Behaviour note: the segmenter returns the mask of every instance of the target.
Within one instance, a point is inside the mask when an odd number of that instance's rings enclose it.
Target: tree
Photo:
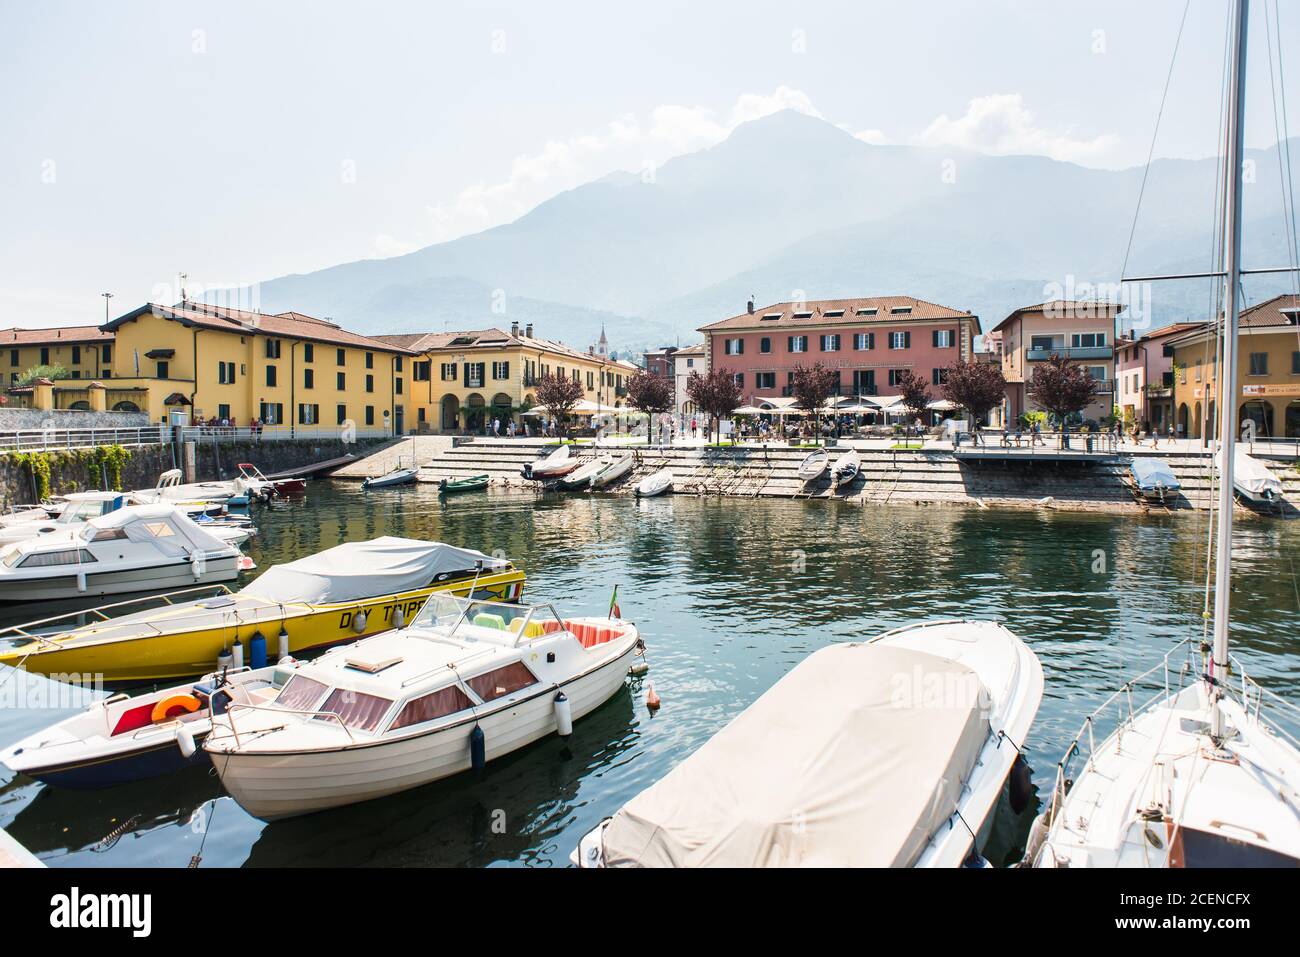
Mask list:
[[[562,435],[566,435],[568,421],[578,401],[582,399],[584,392],[580,382],[568,377],[545,374],[538,381],[535,392],[538,406],[557,422]]]
[[[711,428],[716,427],[719,431],[720,440],[720,422],[722,418],[727,417],[741,404],[741,391],[732,373],[716,368],[702,376],[697,372],[692,372],[687,381],[687,394],[691,401],[703,412],[711,417]]]
[[[945,378],[941,388],[943,396],[969,415],[974,425],[978,425],[993,408],[1001,403],[1005,397],[1006,381],[1000,366],[989,362],[960,360],[945,370]]]
[[[25,386],[40,378],[46,378],[52,380],[66,379],[70,377],[70,373],[65,367],[55,364],[49,365],[36,365],[21,373],[18,380],[13,384],[19,387]]]
[[[632,408],[652,416],[661,414],[672,409],[674,402],[674,388],[672,380],[666,376],[640,370],[627,380],[628,403]]]
[[[932,399],[928,384],[925,380],[910,369],[902,369],[896,378],[895,384],[899,389],[902,402],[912,418],[925,421],[929,410],[928,406]]]
[[[793,370],[791,382],[791,393],[796,398],[798,407],[813,416],[814,438],[820,434],[820,418],[828,399],[837,389],[839,382],[839,373],[826,367],[818,361],[810,367],[799,365]]]
[[[1086,408],[1097,394],[1098,384],[1083,366],[1072,364],[1066,359],[1054,353],[1046,361],[1040,362],[1026,387],[1027,394],[1039,407],[1053,414],[1063,431],[1069,416]]]

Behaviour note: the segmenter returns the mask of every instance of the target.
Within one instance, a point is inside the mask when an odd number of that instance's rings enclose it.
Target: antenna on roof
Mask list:
[[[185,287],[185,283],[187,279],[187,273],[178,273],[179,281],[181,302],[184,304],[187,300],[187,296]]]

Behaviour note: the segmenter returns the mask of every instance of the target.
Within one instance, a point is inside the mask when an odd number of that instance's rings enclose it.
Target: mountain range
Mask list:
[[[360,261],[264,281],[259,288],[263,312],[296,309],[371,334],[534,324],[537,335],[585,348],[605,329],[614,350],[634,353],[654,346],[699,341],[698,327],[741,312],[751,294],[761,305],[795,299],[902,294],[974,311],[987,330],[1017,307],[1063,294],[1087,299],[1087,285],[1117,281],[1133,231],[1127,276],[1206,270],[1211,262],[1218,160],[1161,160],[1144,169],[1103,170],[1036,156],[994,156],[958,150],[868,144],[823,120],[789,110],[741,125],[717,146],[676,157],[650,178],[619,172],[557,195],[510,223],[392,258]],[[1278,151],[1248,151],[1244,204],[1245,264],[1255,267],[1285,265],[1287,255]],[[1211,291],[1207,281],[1184,281],[1134,289],[1132,317],[1151,327],[1207,314]],[[1246,291],[1250,302],[1291,289],[1289,277],[1251,277]]]

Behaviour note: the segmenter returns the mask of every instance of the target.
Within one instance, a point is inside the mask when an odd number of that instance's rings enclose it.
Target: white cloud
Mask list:
[[[1054,159],[1084,163],[1102,160],[1120,141],[1114,134],[1104,134],[1089,139],[1072,137],[1069,131],[1052,130],[1036,125],[1034,115],[1026,108],[1021,94],[997,94],[970,99],[965,115],[953,119],[945,114],[935,119],[916,139],[919,144],[930,146],[952,146],[995,155],[1028,154],[1049,156]]]
[[[514,158],[508,176],[500,182],[471,184],[448,200],[427,207],[431,222],[430,233],[422,242],[443,241],[514,220],[549,197],[618,170],[640,172],[657,167],[672,157],[718,144],[740,124],[787,109],[821,117],[806,93],[782,85],[770,94],[744,94],[722,115],[707,107],[672,104],[657,105],[644,120],[630,114],[614,119],[601,130],[547,142],[539,151]],[[380,237],[398,245],[420,245],[399,243],[391,237]]]
[[[855,138],[872,145],[888,145],[890,142],[889,138],[879,129],[868,129],[853,134]]]

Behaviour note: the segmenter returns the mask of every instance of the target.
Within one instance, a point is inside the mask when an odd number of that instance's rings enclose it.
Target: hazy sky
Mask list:
[[[177,272],[187,272],[191,289],[246,283],[362,258],[392,255],[511,220],[545,198],[616,169],[637,169],[720,141],[737,123],[787,106],[814,113],[871,142],[953,145],[998,153],[1038,153],[1093,166],[1122,167],[1144,162],[1184,0],[1104,2],[753,2],[348,2],[68,2],[0,0],[0,327],[100,322],[103,290],[115,292],[114,313],[173,295]],[[1156,155],[1200,158],[1215,153],[1226,5],[1223,0],[1193,0]],[[1264,1],[1255,0],[1248,146],[1275,142],[1264,40]],[[1283,48],[1300,49],[1300,9],[1282,3]],[[1300,62],[1285,64],[1288,102],[1300,110]]]

